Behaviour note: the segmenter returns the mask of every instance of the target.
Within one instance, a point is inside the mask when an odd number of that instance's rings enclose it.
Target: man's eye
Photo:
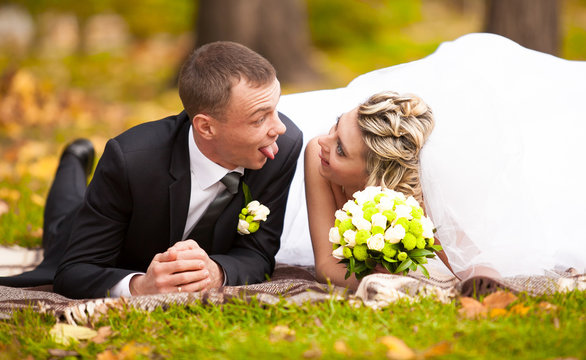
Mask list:
[[[345,156],[345,154],[340,143],[338,142],[336,147],[336,151],[338,155],[343,156]]]
[[[261,124],[267,119],[264,117],[256,121],[256,124],[260,125]]]

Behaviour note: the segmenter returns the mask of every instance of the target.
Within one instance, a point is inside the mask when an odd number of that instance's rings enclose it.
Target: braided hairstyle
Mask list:
[[[419,177],[419,153],[434,126],[434,119],[430,108],[418,96],[409,94],[399,94],[390,90],[373,95],[358,108],[358,125],[361,131],[363,139],[368,149],[366,157],[366,169],[369,175],[367,185],[382,186],[402,192],[407,196],[411,195],[422,204],[422,192]]]

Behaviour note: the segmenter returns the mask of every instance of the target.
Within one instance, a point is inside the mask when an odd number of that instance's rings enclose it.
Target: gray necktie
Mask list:
[[[236,172],[231,172],[227,174],[220,180],[226,187],[224,191],[218,194],[210,204],[190,234],[188,238],[193,239],[198,243],[201,248],[209,252],[213,248],[211,247],[214,233],[214,228],[217,221],[222,212],[236,193],[237,193],[240,179],[240,174]]]

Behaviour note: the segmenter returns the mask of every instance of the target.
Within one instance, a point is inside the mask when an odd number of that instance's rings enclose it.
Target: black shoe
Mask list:
[[[94,147],[90,141],[86,139],[81,138],[75,140],[66,147],[61,156],[61,160],[66,154],[70,154],[76,157],[80,162],[87,176],[89,176],[93,168],[94,163],[95,155]]]

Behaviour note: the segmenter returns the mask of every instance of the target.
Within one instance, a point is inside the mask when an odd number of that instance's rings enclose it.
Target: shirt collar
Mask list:
[[[209,159],[200,151],[195,142],[193,134],[193,126],[190,126],[188,137],[190,165],[190,170],[194,177],[196,182],[202,190],[206,189],[218,182],[229,172],[237,172],[242,176],[244,172],[244,168],[241,166],[231,170],[225,168],[217,164]]]

